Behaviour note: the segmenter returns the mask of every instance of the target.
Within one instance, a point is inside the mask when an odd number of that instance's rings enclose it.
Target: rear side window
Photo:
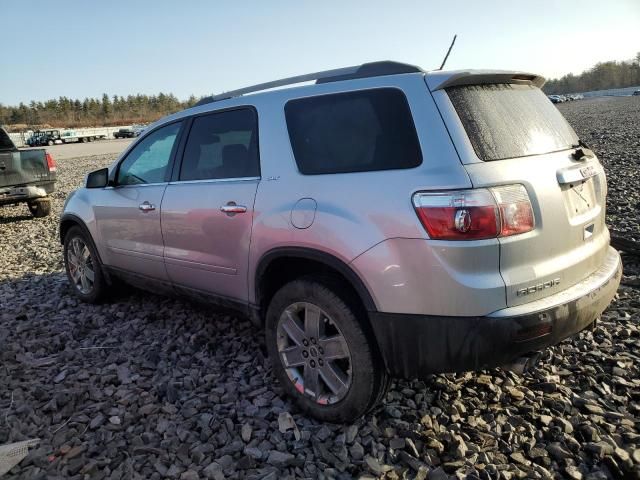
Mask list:
[[[257,139],[257,114],[251,107],[199,116],[194,119],[185,148],[179,179],[182,181],[232,178],[255,177],[260,175]]]
[[[542,154],[568,149],[578,143],[578,137],[563,116],[539,88],[528,85],[506,84],[478,85],[451,87],[446,90],[466,131],[476,153],[480,159],[488,161]]]
[[[299,171],[306,175],[414,168],[422,163],[422,156],[409,106],[403,93],[399,89],[386,88],[311,97],[289,101],[285,107],[286,120],[293,151]]]

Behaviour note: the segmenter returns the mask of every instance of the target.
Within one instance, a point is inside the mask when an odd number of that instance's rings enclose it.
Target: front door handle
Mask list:
[[[147,201],[146,201],[139,205],[139,209],[144,212],[147,212],[155,210],[155,205],[152,204]]]
[[[248,210],[246,206],[238,205],[235,202],[231,201],[225,205],[220,207],[220,210],[225,213],[230,214],[244,213]]]

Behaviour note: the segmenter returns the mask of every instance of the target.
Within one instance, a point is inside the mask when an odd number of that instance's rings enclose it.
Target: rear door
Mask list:
[[[106,264],[113,267],[157,280],[168,281],[163,259],[164,247],[160,222],[160,208],[168,180],[182,122],[175,122],[157,129],[137,143],[117,167],[115,186],[95,191],[92,197],[99,236],[107,251]]]
[[[587,157],[578,152],[578,137],[557,109],[536,86],[524,82],[513,84],[509,83],[451,86],[433,93],[475,189],[498,185],[522,184],[526,188],[534,211],[535,227],[531,232],[500,238],[500,270],[506,285],[507,305],[514,306],[548,296],[577,283],[592,273],[602,264],[608,248],[609,236],[605,223],[606,182],[603,170],[596,157],[586,150]]]
[[[248,262],[255,195],[260,178],[258,147],[257,114],[253,108],[246,107],[202,115],[194,118],[186,143],[181,165],[167,189],[162,204],[162,229],[165,245],[165,262],[169,278],[177,286],[243,301],[248,299]]]

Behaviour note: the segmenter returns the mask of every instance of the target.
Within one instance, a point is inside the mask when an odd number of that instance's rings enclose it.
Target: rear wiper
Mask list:
[[[572,154],[573,160],[585,160],[591,158],[595,156],[594,152],[580,139],[577,144],[571,145],[571,149],[576,149]]]

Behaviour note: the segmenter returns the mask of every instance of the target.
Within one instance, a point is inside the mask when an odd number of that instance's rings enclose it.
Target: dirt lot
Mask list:
[[[19,478],[147,478],[212,479],[345,478],[364,476],[395,478],[559,478],[585,479],[640,478],[640,267],[636,259],[625,257],[625,273],[618,297],[593,332],[587,332],[550,350],[540,368],[522,378],[500,370],[455,375],[435,375],[424,381],[395,381],[383,407],[352,425],[324,425],[301,416],[282,395],[261,352],[262,334],[244,319],[180,301],[137,292],[122,295],[111,304],[92,306],[80,304],[69,293],[61,262],[61,249],[57,235],[57,218],[68,192],[79,186],[85,173],[112,162],[114,154],[70,159],[54,150],[116,145],[116,141],[51,148],[59,163],[59,180],[52,217],[33,220],[24,206],[0,209],[0,444],[40,437],[40,444],[7,476]],[[640,237],[638,180],[640,172],[640,97],[577,101],[559,106],[583,139],[598,153],[609,175],[609,225],[629,236]]]

